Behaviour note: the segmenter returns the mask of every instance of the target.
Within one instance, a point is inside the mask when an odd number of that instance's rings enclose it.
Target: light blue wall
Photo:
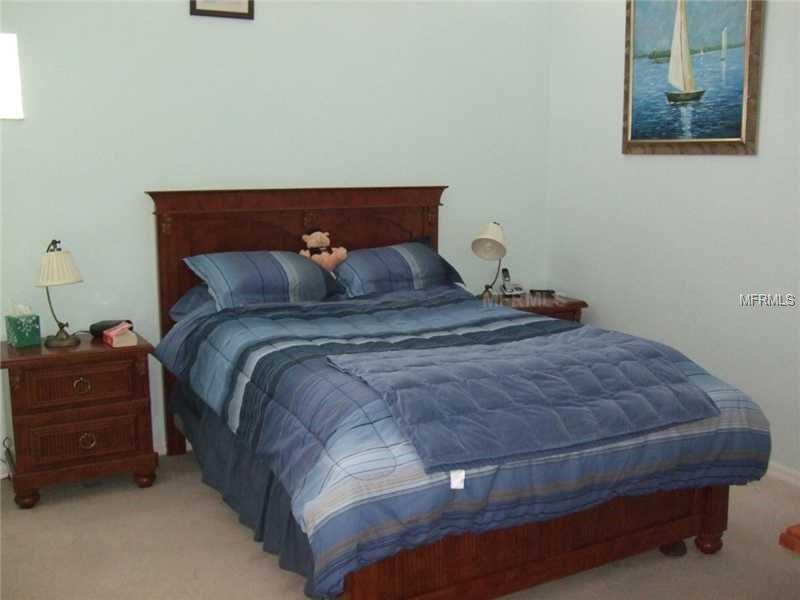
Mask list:
[[[129,315],[148,338],[157,339],[155,243],[148,189],[173,188],[423,184],[450,184],[441,215],[441,247],[476,288],[493,270],[470,254],[467,242],[485,220],[503,221],[511,246],[509,265],[523,284],[552,285],[589,300],[588,321],[667,341],[751,394],[773,420],[776,460],[800,470],[800,310],[738,308],[738,293],[753,291],[798,292],[800,273],[798,74],[800,8],[788,2],[768,3],[758,157],[627,157],[620,154],[624,2],[386,4],[382,3],[258,3],[255,22],[189,17],[186,0],[172,2],[88,3],[3,2],[2,30],[19,33],[26,120],[1,124],[2,313],[12,301],[34,304],[52,332],[42,293],[31,286],[39,254],[51,236],[59,236],[75,253],[86,283],[54,290],[59,308],[79,328],[99,318]],[[153,369],[157,441],[162,441],[159,371]]]
[[[767,2],[757,157],[627,156],[621,154],[621,131],[625,2],[609,2],[560,2],[553,5],[549,163],[549,277],[552,284],[587,297],[591,305],[586,317],[590,323],[660,340],[678,348],[715,374],[748,392],[764,409],[773,426],[774,460],[800,472],[800,308],[756,308],[739,306],[739,293],[800,293],[800,163],[797,140],[800,135],[798,4],[785,2]]]
[[[254,22],[189,16],[187,0],[170,2],[4,2],[2,30],[19,34],[26,120],[2,123],[2,312],[13,302],[29,303],[41,313],[48,334],[54,330],[41,290],[31,287],[40,254],[51,237],[58,237],[74,254],[86,283],[54,289],[54,301],[64,317],[80,329],[101,318],[129,317],[149,340],[157,340],[157,292],[152,202],[143,192],[150,189],[448,184],[441,216],[441,248],[475,288],[494,273],[491,265],[472,256],[468,244],[483,223],[493,218],[505,224],[510,246],[508,264],[523,283],[541,284],[544,260],[545,153],[550,6],[526,4],[257,3]],[[161,443],[160,386],[157,369],[152,369],[156,438]]]

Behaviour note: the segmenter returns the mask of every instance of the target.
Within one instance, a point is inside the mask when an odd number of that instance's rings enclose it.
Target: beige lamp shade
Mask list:
[[[479,257],[485,260],[501,260],[506,254],[506,244],[503,230],[499,223],[495,222],[490,222],[483,227],[471,245],[472,251]]]
[[[78,283],[82,281],[81,275],[69,251],[48,251],[42,256],[38,280],[35,286],[40,287],[54,286]]]
[[[0,33],[0,119],[23,119],[23,111],[19,59],[17,41],[17,35],[8,33]]]

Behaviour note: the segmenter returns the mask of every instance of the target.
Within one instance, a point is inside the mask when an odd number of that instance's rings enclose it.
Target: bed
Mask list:
[[[719,551],[727,524],[728,486],[757,479],[765,472],[769,451],[769,427],[757,407],[739,392],[693,365],[687,375],[706,390],[721,409],[721,417],[705,420],[716,428],[713,436],[689,423],[672,450],[705,438],[719,464],[692,464],[626,479],[624,486],[615,475],[601,492],[561,494],[550,519],[545,510],[531,515],[517,505],[504,505],[501,519],[443,527],[441,519],[409,536],[407,530],[387,548],[366,539],[352,544],[352,552],[332,567],[322,569],[320,555],[336,546],[335,539],[318,548],[321,535],[305,535],[315,527],[308,513],[301,514],[298,486],[288,469],[269,471],[274,465],[236,442],[224,420],[204,407],[182,381],[165,372],[166,428],[169,453],[184,453],[186,432],[200,458],[205,480],[218,489],[269,551],[280,554],[282,565],[317,581],[306,590],[315,596],[341,596],[354,600],[492,598],[657,547],[667,554],[682,554],[684,538],[694,537],[698,550],[709,555]],[[156,205],[160,312],[163,337],[174,327],[168,311],[198,280],[182,262],[183,257],[210,252],[265,249],[299,251],[303,231],[314,224],[334,233],[336,243],[352,249],[379,247],[424,238],[435,248],[438,240],[438,210],[444,187],[407,187],[149,192]],[[408,297],[392,297],[391,313],[415,309]],[[446,289],[425,303],[462,303]],[[628,460],[623,441],[614,453],[623,463]],[[503,478],[503,470],[491,472],[492,486]],[[549,337],[579,335],[552,330]],[[552,323],[535,323],[530,327],[553,327]],[[326,525],[335,518],[319,517]],[[274,312],[257,318],[274,319]],[[265,443],[275,445],[275,435]],[[556,463],[551,468],[567,468]]]

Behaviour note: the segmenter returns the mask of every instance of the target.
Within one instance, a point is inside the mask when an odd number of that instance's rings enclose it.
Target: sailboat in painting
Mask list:
[[[668,82],[680,91],[669,91],[665,92],[667,99],[670,103],[685,103],[700,100],[706,90],[695,89],[695,85],[691,53],[688,34],[688,26],[686,10],[686,0],[677,0],[675,21],[672,42],[668,75]]]
[[[720,60],[725,61],[727,57],[728,38],[727,31],[727,26],[722,30],[721,39],[721,53]]]

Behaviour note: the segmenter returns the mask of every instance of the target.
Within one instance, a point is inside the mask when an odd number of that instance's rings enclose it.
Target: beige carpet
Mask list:
[[[2,481],[2,519],[0,523],[2,600],[183,600],[296,600],[304,599],[302,578],[281,570],[273,556],[265,554],[215,491],[201,483],[192,455],[164,459],[154,488],[138,490],[128,477],[108,479],[88,487],[77,484],[43,489],[39,506],[26,512],[14,506],[9,481]],[[800,599],[800,557],[777,546],[780,530],[800,520],[800,489],[767,477],[763,482],[733,490],[730,523],[723,550],[715,556],[703,556],[692,547],[686,557],[671,560],[654,551],[510,596],[508,600],[625,598],[632,599]]]

